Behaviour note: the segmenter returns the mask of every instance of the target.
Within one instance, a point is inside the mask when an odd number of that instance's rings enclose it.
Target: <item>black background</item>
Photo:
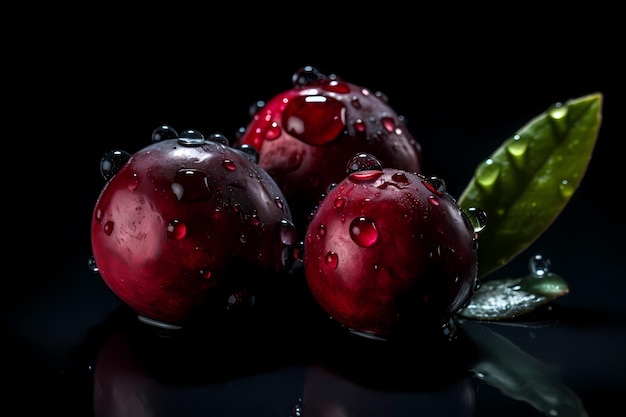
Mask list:
[[[5,61],[5,143],[5,246],[10,248],[5,260],[3,314],[8,320],[3,346],[9,384],[16,388],[7,396],[28,409],[48,406],[72,411],[90,405],[89,390],[66,371],[95,353],[84,348],[84,334],[104,321],[120,304],[88,269],[91,212],[104,181],[99,172],[100,157],[111,148],[133,152],[150,143],[151,130],[166,123],[180,131],[193,127],[207,135],[218,131],[230,138],[249,120],[249,106],[291,87],[291,75],[304,64],[386,94],[423,148],[425,173],[443,177],[452,195],[459,195],[479,162],[519,128],[553,104],[600,91],[603,95],[603,119],[597,144],[585,178],[561,216],[527,253],[538,251],[551,258],[555,271],[565,277],[573,291],[561,301],[564,306],[623,315],[625,311],[621,295],[624,291],[622,190],[623,52],[618,41],[624,34],[609,11],[586,10],[572,15],[556,14],[542,21],[515,8],[490,20],[458,10],[409,12],[395,6],[386,12],[357,14],[314,4],[285,17],[265,7],[237,14],[233,20],[215,11],[188,11],[180,15],[165,9],[130,15],[128,10],[79,10],[73,19],[57,9],[46,19],[47,11],[38,10],[37,17],[24,26],[31,35],[10,46]],[[624,358],[611,369],[610,398],[624,387]],[[618,399],[590,397],[594,411]],[[525,270],[526,253],[510,265],[511,270]]]

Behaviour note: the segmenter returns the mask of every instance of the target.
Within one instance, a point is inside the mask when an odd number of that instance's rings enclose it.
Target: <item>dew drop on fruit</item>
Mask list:
[[[321,80],[326,80],[329,78],[316,68],[312,66],[304,66],[296,71],[292,76],[292,85],[297,88],[317,83]]]
[[[303,262],[304,246],[304,242],[305,241],[301,240],[297,242],[292,246],[292,254],[294,259],[299,262]]]
[[[377,227],[374,221],[365,217],[357,217],[350,224],[349,232],[352,239],[355,243],[362,247],[369,247],[373,245],[377,242],[379,234]]]
[[[529,271],[533,277],[540,278],[544,277],[550,272],[551,268],[551,259],[545,258],[540,254],[536,254],[530,258],[528,268],[529,266]]]
[[[88,262],[88,266],[91,271],[95,273],[99,272],[99,269],[96,263],[94,256],[93,255],[89,257]]]
[[[122,150],[113,150],[104,154],[100,162],[100,172],[103,178],[108,181],[114,176],[131,157],[130,153]]]
[[[137,173],[133,172],[127,182],[127,188],[131,191],[132,191],[136,190],[141,182],[141,178]]]
[[[265,136],[264,136],[266,140],[273,140],[277,138],[281,135],[282,131],[281,127],[280,126],[276,121],[272,121],[265,132]]]
[[[178,144],[185,146],[198,146],[204,144],[205,140],[204,136],[199,131],[192,129],[188,129],[181,133],[181,134],[178,138]]]
[[[488,158],[479,164],[475,172],[475,175],[478,186],[479,185],[488,191],[493,189],[493,187],[499,177],[501,171],[501,167],[499,163],[490,158]]]
[[[105,234],[105,235],[110,236],[112,233],[114,227],[114,223],[111,221],[109,221],[104,224],[103,230]]]
[[[350,88],[348,84],[344,82],[337,80],[332,80],[323,86],[324,90],[332,92],[340,93],[341,94],[346,94],[350,92]]]
[[[297,230],[293,222],[287,219],[282,219],[280,222],[280,234],[281,242],[285,245],[291,245],[295,243],[297,238]]]
[[[428,197],[427,201],[431,204],[435,206],[439,206],[439,201],[436,197],[431,195],[431,196]]]
[[[185,223],[177,219],[173,219],[173,220],[169,222],[166,228],[167,236],[168,238],[178,240],[184,238],[186,234],[187,229]]]
[[[392,173],[391,179],[396,182],[402,184],[408,184],[411,182],[410,180],[404,172],[397,172],[393,174]]]
[[[395,128],[395,122],[393,118],[391,117],[382,117],[381,119],[381,123],[384,128],[389,132],[393,132]]]
[[[341,197],[337,197],[333,203],[333,207],[337,208],[341,208],[345,203],[345,198]]]
[[[276,205],[279,209],[283,209],[284,211],[284,203],[283,201],[280,197],[276,197],[275,196],[274,201]]]
[[[365,131],[366,127],[365,122],[361,119],[356,119],[353,123],[353,125],[356,131],[357,132],[361,133]]]
[[[424,180],[424,186],[432,192],[440,196],[444,194],[446,190],[446,185],[443,179],[436,177],[430,177]]]
[[[207,181],[207,176],[204,172],[194,169],[181,169],[175,174],[173,182],[171,186],[173,192],[180,201],[195,201],[204,200],[209,198],[209,191]]]
[[[338,260],[339,262],[338,256],[335,252],[331,251],[330,251],[328,252],[327,252],[324,258],[324,262],[327,267],[331,269],[336,269],[338,265]]]
[[[178,132],[169,125],[162,125],[152,131],[151,140],[154,143],[166,140],[174,139],[178,137]]]
[[[220,133],[214,133],[209,136],[209,140],[213,142],[221,144],[225,146],[229,146],[230,144],[228,138],[224,135]]]
[[[235,171],[237,168],[235,162],[229,159],[226,159],[221,162],[221,163],[223,167],[229,171]]]
[[[346,168],[346,173],[349,175],[361,171],[367,171],[374,170],[383,172],[382,164],[379,159],[372,155],[368,153],[360,153],[353,156],[348,162]]]
[[[310,95],[306,96],[298,96],[289,101],[284,110],[282,116],[282,125],[286,132],[304,142],[310,145],[322,145],[335,139],[342,133],[345,128],[345,116],[346,110],[344,105],[336,99],[319,95]]]
[[[259,160],[259,154],[258,150],[254,147],[248,144],[241,144],[237,149],[241,151],[250,161],[256,164]]]
[[[475,233],[479,233],[486,227],[487,223],[487,213],[483,210],[479,208],[473,207],[469,207],[465,212],[466,216],[470,223]]]

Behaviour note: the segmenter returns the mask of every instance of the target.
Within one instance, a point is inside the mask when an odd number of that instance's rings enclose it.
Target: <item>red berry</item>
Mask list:
[[[386,96],[363,87],[345,81],[333,75],[327,76],[312,67],[303,67],[293,75],[293,87],[276,95],[257,109],[251,121],[236,141],[236,145],[246,144],[255,147],[259,153],[259,163],[276,181],[290,204],[295,222],[301,232],[305,230],[311,213],[330,184],[337,182],[345,176],[345,164],[355,153],[364,152],[376,155],[385,166],[420,172],[421,147],[408,130],[403,119],[389,106]]]
[[[469,301],[477,285],[477,228],[446,191],[442,180],[395,168],[385,168],[371,155],[359,154],[349,164],[349,175],[331,189],[319,205],[308,227],[305,237],[303,263],[307,283],[314,298],[326,313],[337,322],[357,333],[386,339],[418,327],[446,327],[453,315]]]
[[[184,322],[209,301],[225,309],[239,303],[252,303],[255,292],[263,280],[288,269],[288,248],[297,238],[289,207],[281,191],[271,177],[244,151],[230,147],[226,139],[218,134],[207,140],[196,131],[187,131],[179,138],[163,138],[168,129],[156,129],[154,137],[159,140],[131,155],[116,151],[103,160],[102,173],[108,180],[96,201],[91,224],[91,240],[94,260],[99,273],[109,287],[143,318],[174,325]]]

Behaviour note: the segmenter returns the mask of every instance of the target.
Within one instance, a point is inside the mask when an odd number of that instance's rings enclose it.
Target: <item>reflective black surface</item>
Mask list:
[[[474,40],[459,41],[442,59],[437,50],[412,40],[401,44],[403,53],[420,53],[418,63],[326,58],[327,47],[299,52],[284,60],[267,51],[240,47],[235,53],[221,44],[194,50],[186,43],[166,46],[157,34],[148,48],[133,48],[123,42],[82,50],[57,46],[57,67],[28,84],[37,100],[27,112],[35,147],[24,141],[18,159],[29,167],[36,163],[35,178],[22,200],[35,214],[20,206],[14,217],[20,239],[11,243],[21,266],[4,272],[2,355],[5,387],[2,396],[5,407],[18,407],[20,416],[32,413],[109,416],[417,416],[484,416],[607,415],[607,410],[621,409],[626,388],[626,315],[623,235],[626,231],[620,200],[623,99],[613,54],[534,54],[535,41],[520,40],[505,51]],[[457,337],[451,342],[420,339],[392,344],[360,338],[341,329],[321,315],[309,299],[298,268],[294,269],[292,288],[285,288],[268,307],[172,334],[144,325],[88,267],[90,214],[104,182],[98,171],[101,155],[114,148],[133,152],[149,143],[152,130],[165,122],[180,131],[191,127],[208,135],[218,131],[232,138],[248,118],[248,106],[290,87],[291,73],[307,63],[386,94],[423,146],[426,172],[444,178],[450,192],[458,196],[473,173],[473,168],[506,138],[553,103],[599,91],[604,94],[603,122],[595,151],[582,184],[560,217],[529,249],[496,274],[525,275],[528,258],[538,252],[551,259],[553,270],[568,282],[571,292],[531,315],[512,323],[457,322]],[[581,41],[572,51],[587,50]],[[171,60],[158,55],[165,50]],[[580,38],[595,45],[594,38]]]

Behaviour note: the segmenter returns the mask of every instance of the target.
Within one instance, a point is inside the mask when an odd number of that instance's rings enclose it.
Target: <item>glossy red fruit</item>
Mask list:
[[[207,303],[218,309],[228,309],[240,304],[253,303],[255,294],[264,279],[277,275],[289,268],[288,248],[297,238],[288,203],[273,178],[257,165],[253,155],[231,147],[223,136],[216,134],[207,140],[196,131],[186,131],[180,137],[163,139],[166,129],[156,129],[154,138],[161,139],[142,149],[131,156],[123,152],[112,153],[102,160],[102,173],[108,180],[96,201],[91,224],[91,240],[93,255],[99,273],[109,287],[142,318],[160,324],[180,325]]]
[[[307,283],[314,298],[329,316],[355,333],[385,339],[421,328],[446,328],[452,316],[469,301],[477,285],[477,233],[482,216],[469,217],[446,191],[442,180],[394,168],[382,168],[380,161],[368,154],[355,155],[348,168],[349,175],[331,189],[321,202],[310,223],[305,236],[303,262]]]
[[[345,175],[345,166],[349,159],[358,152],[366,152],[377,156],[385,166],[420,172],[421,147],[408,130],[404,120],[389,104],[386,96],[341,79],[335,75],[326,76],[310,65],[300,69],[294,74],[291,88],[276,95],[256,109],[252,119],[235,143],[253,146],[259,153],[259,163],[276,181],[290,204],[296,225],[304,233],[311,213],[330,184],[340,181]]]

